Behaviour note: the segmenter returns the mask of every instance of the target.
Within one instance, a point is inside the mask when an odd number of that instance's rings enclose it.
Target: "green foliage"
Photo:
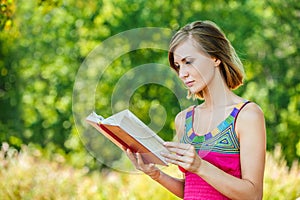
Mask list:
[[[89,172],[88,168],[77,169],[69,166],[64,159],[64,157],[58,156],[48,159],[43,158],[41,151],[31,147],[23,146],[20,154],[13,148],[9,147],[7,143],[3,143],[0,153],[0,190],[0,196],[4,199],[34,199],[38,200],[57,199],[57,200],[64,199],[98,199],[102,200],[111,199],[179,199],[145,175],[134,173],[124,173],[113,171],[102,171],[102,173],[97,171]],[[294,163],[293,167],[289,170],[282,154],[281,149],[278,145],[274,153],[267,153],[266,168],[264,190],[264,200],[281,200],[279,199],[293,200],[300,196],[299,183],[300,185],[300,167],[298,163]],[[163,171],[176,177],[181,178],[181,173],[176,166],[171,166],[167,168],[162,168]],[[130,161],[126,158],[114,165],[126,166]]]
[[[245,42],[249,44],[248,51],[249,68],[247,66],[248,74],[248,80],[246,87],[245,95],[258,102],[264,110],[267,124],[268,138],[267,143],[268,149],[272,149],[277,143],[281,143],[284,148],[284,152],[290,165],[295,157],[299,158],[299,154],[296,156],[296,145],[299,140],[299,134],[297,134],[299,127],[300,107],[299,94],[300,74],[298,73],[300,65],[299,42],[298,38],[300,33],[299,17],[299,6],[293,1],[268,1],[261,4],[258,14],[262,16],[263,20],[260,20],[260,25],[254,29],[253,37]]]
[[[73,164],[79,158],[79,166],[83,166],[87,156],[86,148],[94,147],[101,148],[104,143],[95,141],[91,146],[85,146],[81,135],[84,131],[75,126],[72,110],[72,100],[74,81],[80,65],[92,50],[111,36],[134,28],[145,27],[163,27],[175,30],[191,21],[208,19],[214,21],[220,26],[231,41],[244,62],[247,78],[244,86],[237,93],[259,104],[265,112],[268,136],[267,146],[270,151],[280,142],[290,167],[294,159],[299,159],[300,155],[299,123],[300,117],[300,76],[298,72],[300,64],[299,43],[299,4],[294,0],[278,1],[250,1],[218,0],[206,2],[188,0],[184,2],[178,0],[156,1],[137,1],[131,0],[101,1],[91,0],[85,1],[67,0],[63,1],[57,0],[21,1],[1,0],[0,50],[0,141],[7,141],[14,146],[20,148],[23,143],[38,146],[69,157]],[[181,108],[178,101],[170,89],[174,81],[172,78],[165,78],[164,86],[156,84],[146,84],[136,89],[130,99],[129,108],[146,123],[150,124],[164,139],[169,140],[174,136],[174,117]],[[142,48],[122,55],[110,63],[96,91],[95,109],[107,117],[112,113],[111,101],[115,86],[122,76],[138,66],[150,63],[159,63],[167,66],[167,52],[163,50]],[[113,161],[120,157],[114,152],[106,151],[107,156]],[[163,127],[158,126],[161,117],[165,117],[165,123]],[[127,104],[114,105],[113,109],[117,110]],[[118,51],[118,44],[110,51]],[[94,162],[88,161],[89,165],[95,166]],[[156,118],[151,118],[155,115],[160,116]],[[85,96],[85,91],[80,95]]]
[[[14,1],[12,0],[1,0],[0,3],[0,30],[9,30],[12,25],[12,21],[14,10]]]

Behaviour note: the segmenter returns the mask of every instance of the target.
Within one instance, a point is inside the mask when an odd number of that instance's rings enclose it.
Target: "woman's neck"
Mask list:
[[[224,79],[221,74],[219,68],[217,68],[215,76],[203,91],[204,99],[203,107],[209,108],[213,108],[227,106],[234,104],[239,101],[242,99],[241,98],[234,94],[228,87],[224,80]]]

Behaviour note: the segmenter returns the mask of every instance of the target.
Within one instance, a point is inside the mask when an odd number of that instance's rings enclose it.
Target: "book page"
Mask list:
[[[163,146],[163,142],[164,142],[160,137],[141,121],[136,117],[129,116],[125,115],[120,124],[120,127],[133,137],[137,139],[140,142],[148,149],[153,153],[160,158],[164,160],[164,159],[160,154],[160,152],[168,152],[168,150]]]
[[[117,126],[120,125],[121,122],[124,117],[124,116],[128,115],[130,111],[127,109],[125,110],[124,110],[113,115],[101,121],[101,123],[109,125]]]
[[[154,137],[162,144],[164,141],[153,131],[146,125],[137,117],[130,111],[127,109],[123,111],[122,111],[111,116],[101,121],[102,124],[112,125],[116,126],[120,126],[123,128],[128,128],[133,131],[128,132],[134,137],[143,138],[146,138],[150,136]],[[134,131],[135,129],[140,131]]]
[[[109,117],[105,119],[93,112],[87,119],[89,121],[93,121],[98,124],[97,130],[101,127],[106,129],[98,130],[109,138],[122,149],[130,147],[142,153],[143,158],[145,157],[149,162],[154,161],[164,165],[168,165],[165,161],[164,157],[161,156],[161,152],[169,152],[163,145],[163,140],[137,117],[127,109]],[[152,153],[164,163],[157,160],[155,161],[154,157],[150,155]],[[138,143],[134,142],[135,139]],[[139,142],[142,145],[138,145]]]
[[[101,116],[99,115],[98,115],[94,112],[93,112],[85,119],[88,121],[94,122],[95,123],[99,123],[105,119]]]
[[[153,138],[150,140],[157,140],[157,142],[160,143],[160,147],[164,141],[153,131],[146,125],[137,117],[130,111],[127,109],[125,110],[120,112],[105,119],[100,122],[103,124],[112,125],[121,127],[132,136],[136,138],[145,140],[151,138]]]

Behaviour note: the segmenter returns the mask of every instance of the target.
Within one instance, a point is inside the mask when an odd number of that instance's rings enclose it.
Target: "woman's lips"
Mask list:
[[[185,81],[185,85],[188,87],[192,87],[194,83],[194,81]]]

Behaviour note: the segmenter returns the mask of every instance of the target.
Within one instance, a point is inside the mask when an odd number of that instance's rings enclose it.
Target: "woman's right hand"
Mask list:
[[[152,179],[157,180],[159,179],[161,172],[155,165],[156,164],[151,163],[149,164],[145,164],[142,157],[140,153],[135,153],[135,155],[129,150],[131,149],[127,149],[126,152],[127,155],[136,168],[136,169],[141,171],[143,172],[152,178]]]

